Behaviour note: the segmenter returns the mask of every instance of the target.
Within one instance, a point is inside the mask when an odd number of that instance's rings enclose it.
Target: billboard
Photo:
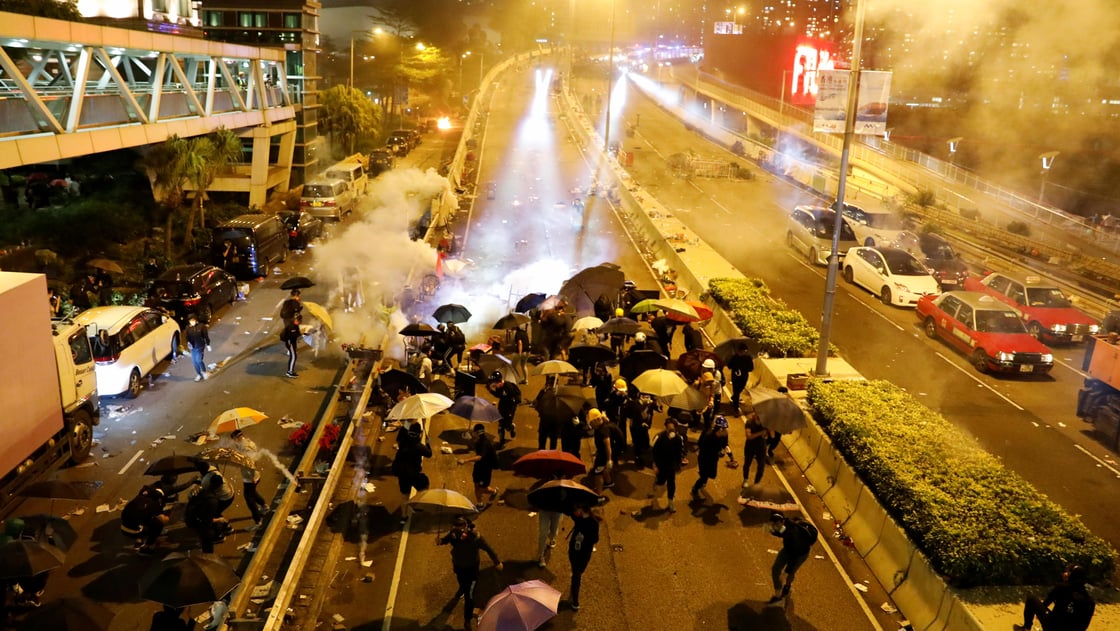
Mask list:
[[[890,89],[891,73],[878,71],[860,71],[859,86],[854,133],[865,135],[876,135],[881,136],[885,134]],[[818,90],[814,114],[814,132],[844,133],[847,116],[847,100],[850,71],[827,70],[819,72],[816,78]]]
[[[833,43],[796,34],[777,34],[749,32],[749,36],[717,33],[705,39],[702,70],[719,78],[776,99],[784,96],[787,103],[809,107],[815,101],[816,85],[816,72],[821,68],[845,67],[837,61]]]

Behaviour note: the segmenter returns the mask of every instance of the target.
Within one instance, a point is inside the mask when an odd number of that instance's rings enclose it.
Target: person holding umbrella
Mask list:
[[[650,509],[656,509],[658,495],[660,495],[659,487],[663,486],[667,488],[668,498],[667,510],[671,513],[676,512],[674,502],[676,486],[676,476],[681,464],[681,458],[684,448],[684,443],[678,429],[678,423],[672,419],[665,419],[664,428],[655,438],[652,447],[653,464],[656,471],[655,483],[650,505]]]
[[[297,348],[298,342],[301,336],[299,326],[301,319],[298,313],[291,320],[286,322],[283,329],[280,334],[280,339],[284,345],[288,356],[288,366],[285,375],[290,378],[294,378],[298,376],[295,370],[295,366],[297,358]]]
[[[725,365],[730,370],[732,391],[731,402],[736,415],[740,410],[740,401],[741,395],[748,382],[750,373],[754,370],[754,362],[745,344],[740,343],[736,346],[733,354],[727,360]]]
[[[464,599],[464,629],[470,630],[474,608],[474,589],[479,575],[481,563],[481,552],[486,552],[497,570],[502,571],[503,565],[495,551],[475,528],[473,523],[461,516],[454,519],[451,530],[445,535],[436,537],[436,545],[451,545],[452,566],[458,583],[458,589],[446,610],[451,610],[460,597]]]
[[[511,439],[516,438],[516,429],[514,423],[514,418],[517,408],[521,401],[521,392],[519,387],[510,381],[506,381],[501,371],[495,371],[491,373],[487,387],[488,391],[498,399],[497,407],[502,417],[499,423],[499,449],[504,447],[506,443],[506,433],[508,432]]]
[[[556,449],[563,421],[555,414],[548,410],[542,413],[543,402],[546,398],[555,396],[554,390],[556,375],[547,375],[545,385],[539,392],[533,404],[538,413],[538,449]]]
[[[303,307],[301,295],[301,291],[298,287],[290,290],[289,297],[282,302],[280,310],[280,315],[285,326],[291,323],[296,317],[301,315]]]
[[[569,548],[568,553],[571,570],[571,576],[569,605],[574,612],[580,609],[579,598],[582,576],[588,565],[595,546],[599,540],[600,524],[602,517],[585,504],[576,507],[572,514],[573,527],[569,535]]]
[[[473,433],[475,438],[474,455],[467,458],[457,460],[459,465],[474,463],[472,477],[475,487],[476,510],[481,511],[488,507],[491,501],[498,496],[499,492],[497,488],[492,485],[492,474],[498,463],[497,451],[490,438],[486,433],[484,424],[480,423],[473,426]]]

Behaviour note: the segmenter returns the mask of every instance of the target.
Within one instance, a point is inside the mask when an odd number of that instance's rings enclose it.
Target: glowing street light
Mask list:
[[[1044,203],[1044,199],[1048,176],[1049,172],[1056,157],[1061,152],[1055,151],[1051,151],[1041,154],[1039,158],[1042,164],[1042,178],[1039,199],[1039,204]]]
[[[615,14],[616,0],[611,0],[610,37],[608,58],[609,56],[609,66],[607,87],[606,110],[606,120],[604,132],[604,152],[609,156],[610,146],[611,106],[611,96],[613,91],[614,67],[615,25]]]
[[[949,156],[949,160],[950,164],[954,164],[954,157],[960,143],[963,139],[963,137],[955,137],[948,140]]]

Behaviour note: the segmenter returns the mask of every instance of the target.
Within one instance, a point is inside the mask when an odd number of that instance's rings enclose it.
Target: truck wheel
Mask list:
[[[883,304],[888,306],[892,306],[892,297],[891,290],[887,287],[883,287],[880,294],[880,299]]]
[[[84,462],[89,456],[93,440],[92,422],[89,413],[85,410],[78,410],[72,416],[72,424],[69,432],[70,454],[70,463],[75,465]]]
[[[932,339],[936,339],[937,333],[935,322],[932,317],[927,317],[924,322],[923,328],[927,336]]]
[[[844,268],[843,276],[845,281],[850,284],[854,284],[854,273],[853,268],[849,266]]]
[[[127,398],[134,398],[138,397],[142,389],[142,382],[140,373],[138,369],[134,369],[130,375],[129,380],[128,387],[125,393]]]
[[[1041,325],[1037,322],[1030,322],[1027,328],[1029,334],[1036,339],[1041,339],[1041,333],[1042,329]]]
[[[989,372],[987,357],[986,353],[982,350],[976,350],[972,356],[972,363],[978,372],[985,373],[985,374]]]

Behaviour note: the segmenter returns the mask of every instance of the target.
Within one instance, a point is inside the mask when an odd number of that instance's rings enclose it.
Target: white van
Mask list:
[[[355,196],[365,194],[367,190],[368,180],[368,175],[365,167],[360,161],[348,159],[337,163],[328,168],[323,175],[323,178],[327,180],[342,180],[347,183],[350,190]]]

